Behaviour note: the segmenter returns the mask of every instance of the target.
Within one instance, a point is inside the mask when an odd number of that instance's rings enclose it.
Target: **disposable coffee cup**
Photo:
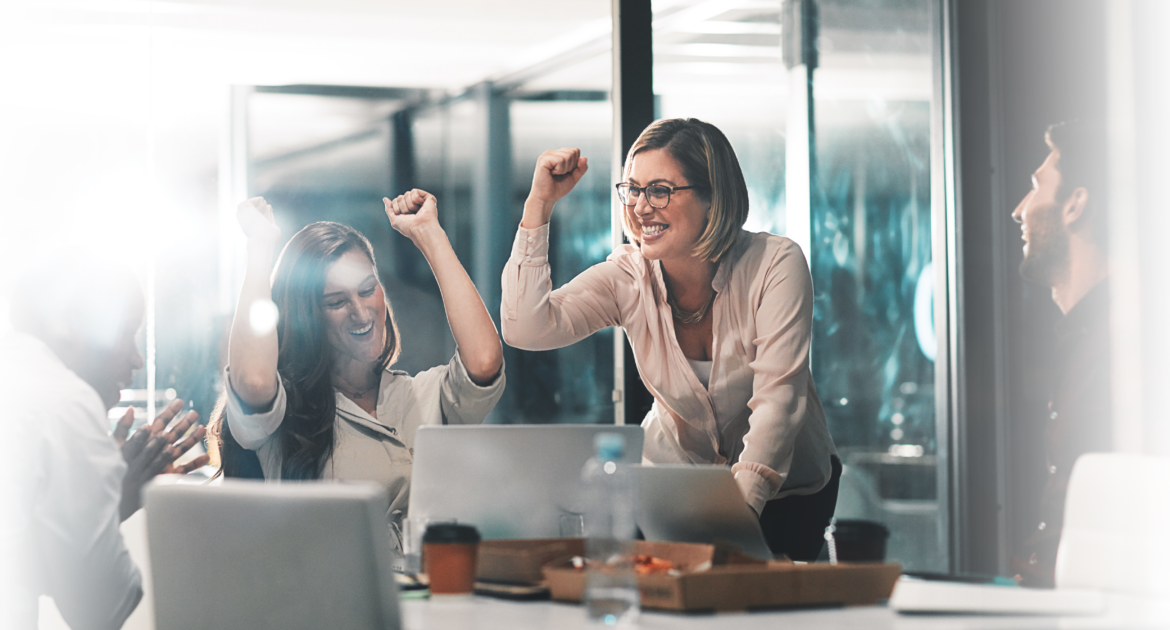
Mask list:
[[[847,562],[884,562],[889,531],[886,527],[876,522],[861,520],[836,520],[833,535],[835,542],[837,560]]]
[[[475,526],[452,523],[436,523],[428,526],[423,537],[424,558],[432,595],[469,595],[474,591],[477,555],[480,536]]]

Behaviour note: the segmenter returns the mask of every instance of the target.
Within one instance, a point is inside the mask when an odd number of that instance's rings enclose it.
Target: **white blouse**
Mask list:
[[[412,377],[403,371],[385,370],[381,377],[375,417],[371,416],[343,394],[336,392],[335,447],[323,470],[321,479],[371,481],[388,489],[387,519],[393,523],[405,516],[408,504],[415,432],[422,425],[479,424],[494,407],[504,391],[505,379],[503,366],[495,381],[485,386],[474,384],[456,352],[449,364],[423,371]],[[279,483],[282,464],[278,436],[287,406],[286,391],[278,379],[278,392],[269,410],[250,414],[245,412],[225,373],[225,381],[228,385],[227,418],[232,434],[243,447],[257,452],[266,480]]]
[[[836,453],[811,376],[809,356],[812,327],[813,292],[810,274],[800,247],[786,237],[742,231],[719,265],[711,286],[717,294],[711,307],[713,333],[712,362],[708,385],[704,386],[678,345],[659,261],[645,260],[636,246],[623,244],[608,257],[555,291],[551,283],[547,225],[534,229],[519,229],[503,274],[501,320],[504,342],[521,349],[544,350],[566,346],[608,326],[622,326],[630,338],[640,375],[656,402],[642,424],[645,430],[644,462],[730,465],[746,501],[759,513],[766,501],[792,494],[805,495],[819,491],[831,478],[831,456]]]

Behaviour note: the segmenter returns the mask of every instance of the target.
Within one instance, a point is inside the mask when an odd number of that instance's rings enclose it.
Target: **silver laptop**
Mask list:
[[[341,628],[360,630],[395,630],[401,627],[395,582],[390,568],[392,555],[384,509],[386,491],[364,484],[302,483],[270,484],[229,480],[220,486],[151,484],[144,493],[158,630],[204,630],[215,628],[302,630]]]
[[[730,469],[720,466],[660,465],[638,467],[640,498],[637,522],[647,541],[687,542],[711,544],[721,542],[736,545],[747,555],[762,559],[772,559],[773,555],[767,545],[757,517],[746,503]]]
[[[644,434],[641,426],[585,425],[479,425],[475,426],[423,426],[416,433],[409,512],[411,518],[452,520],[475,525],[485,539],[546,538],[561,536],[561,515],[584,513],[584,499],[580,477],[583,466],[594,453],[594,435],[606,432],[623,434],[626,446],[622,462],[637,463],[641,461]]]

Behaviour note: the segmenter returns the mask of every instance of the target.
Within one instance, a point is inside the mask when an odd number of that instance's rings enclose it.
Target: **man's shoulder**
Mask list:
[[[45,344],[30,336],[19,333],[8,333],[0,342],[0,399],[5,401],[6,412],[1,422],[27,427],[46,427],[56,422],[65,422],[75,426],[79,421],[78,416],[89,417],[91,421],[105,419],[105,409],[96,391],[87,383],[62,363]]]

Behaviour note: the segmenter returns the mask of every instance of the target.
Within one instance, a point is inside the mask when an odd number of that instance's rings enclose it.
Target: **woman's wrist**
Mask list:
[[[270,265],[274,256],[276,248],[276,243],[275,239],[251,237],[246,240],[246,250],[249,262],[256,264],[265,264]]]
[[[450,242],[444,230],[438,223],[431,225],[421,226],[412,234],[411,239],[417,248],[429,259],[434,252],[441,248],[450,248]]]
[[[549,222],[555,202],[550,202],[530,196],[525,203],[523,216],[521,226],[526,229],[533,229],[541,227]]]

